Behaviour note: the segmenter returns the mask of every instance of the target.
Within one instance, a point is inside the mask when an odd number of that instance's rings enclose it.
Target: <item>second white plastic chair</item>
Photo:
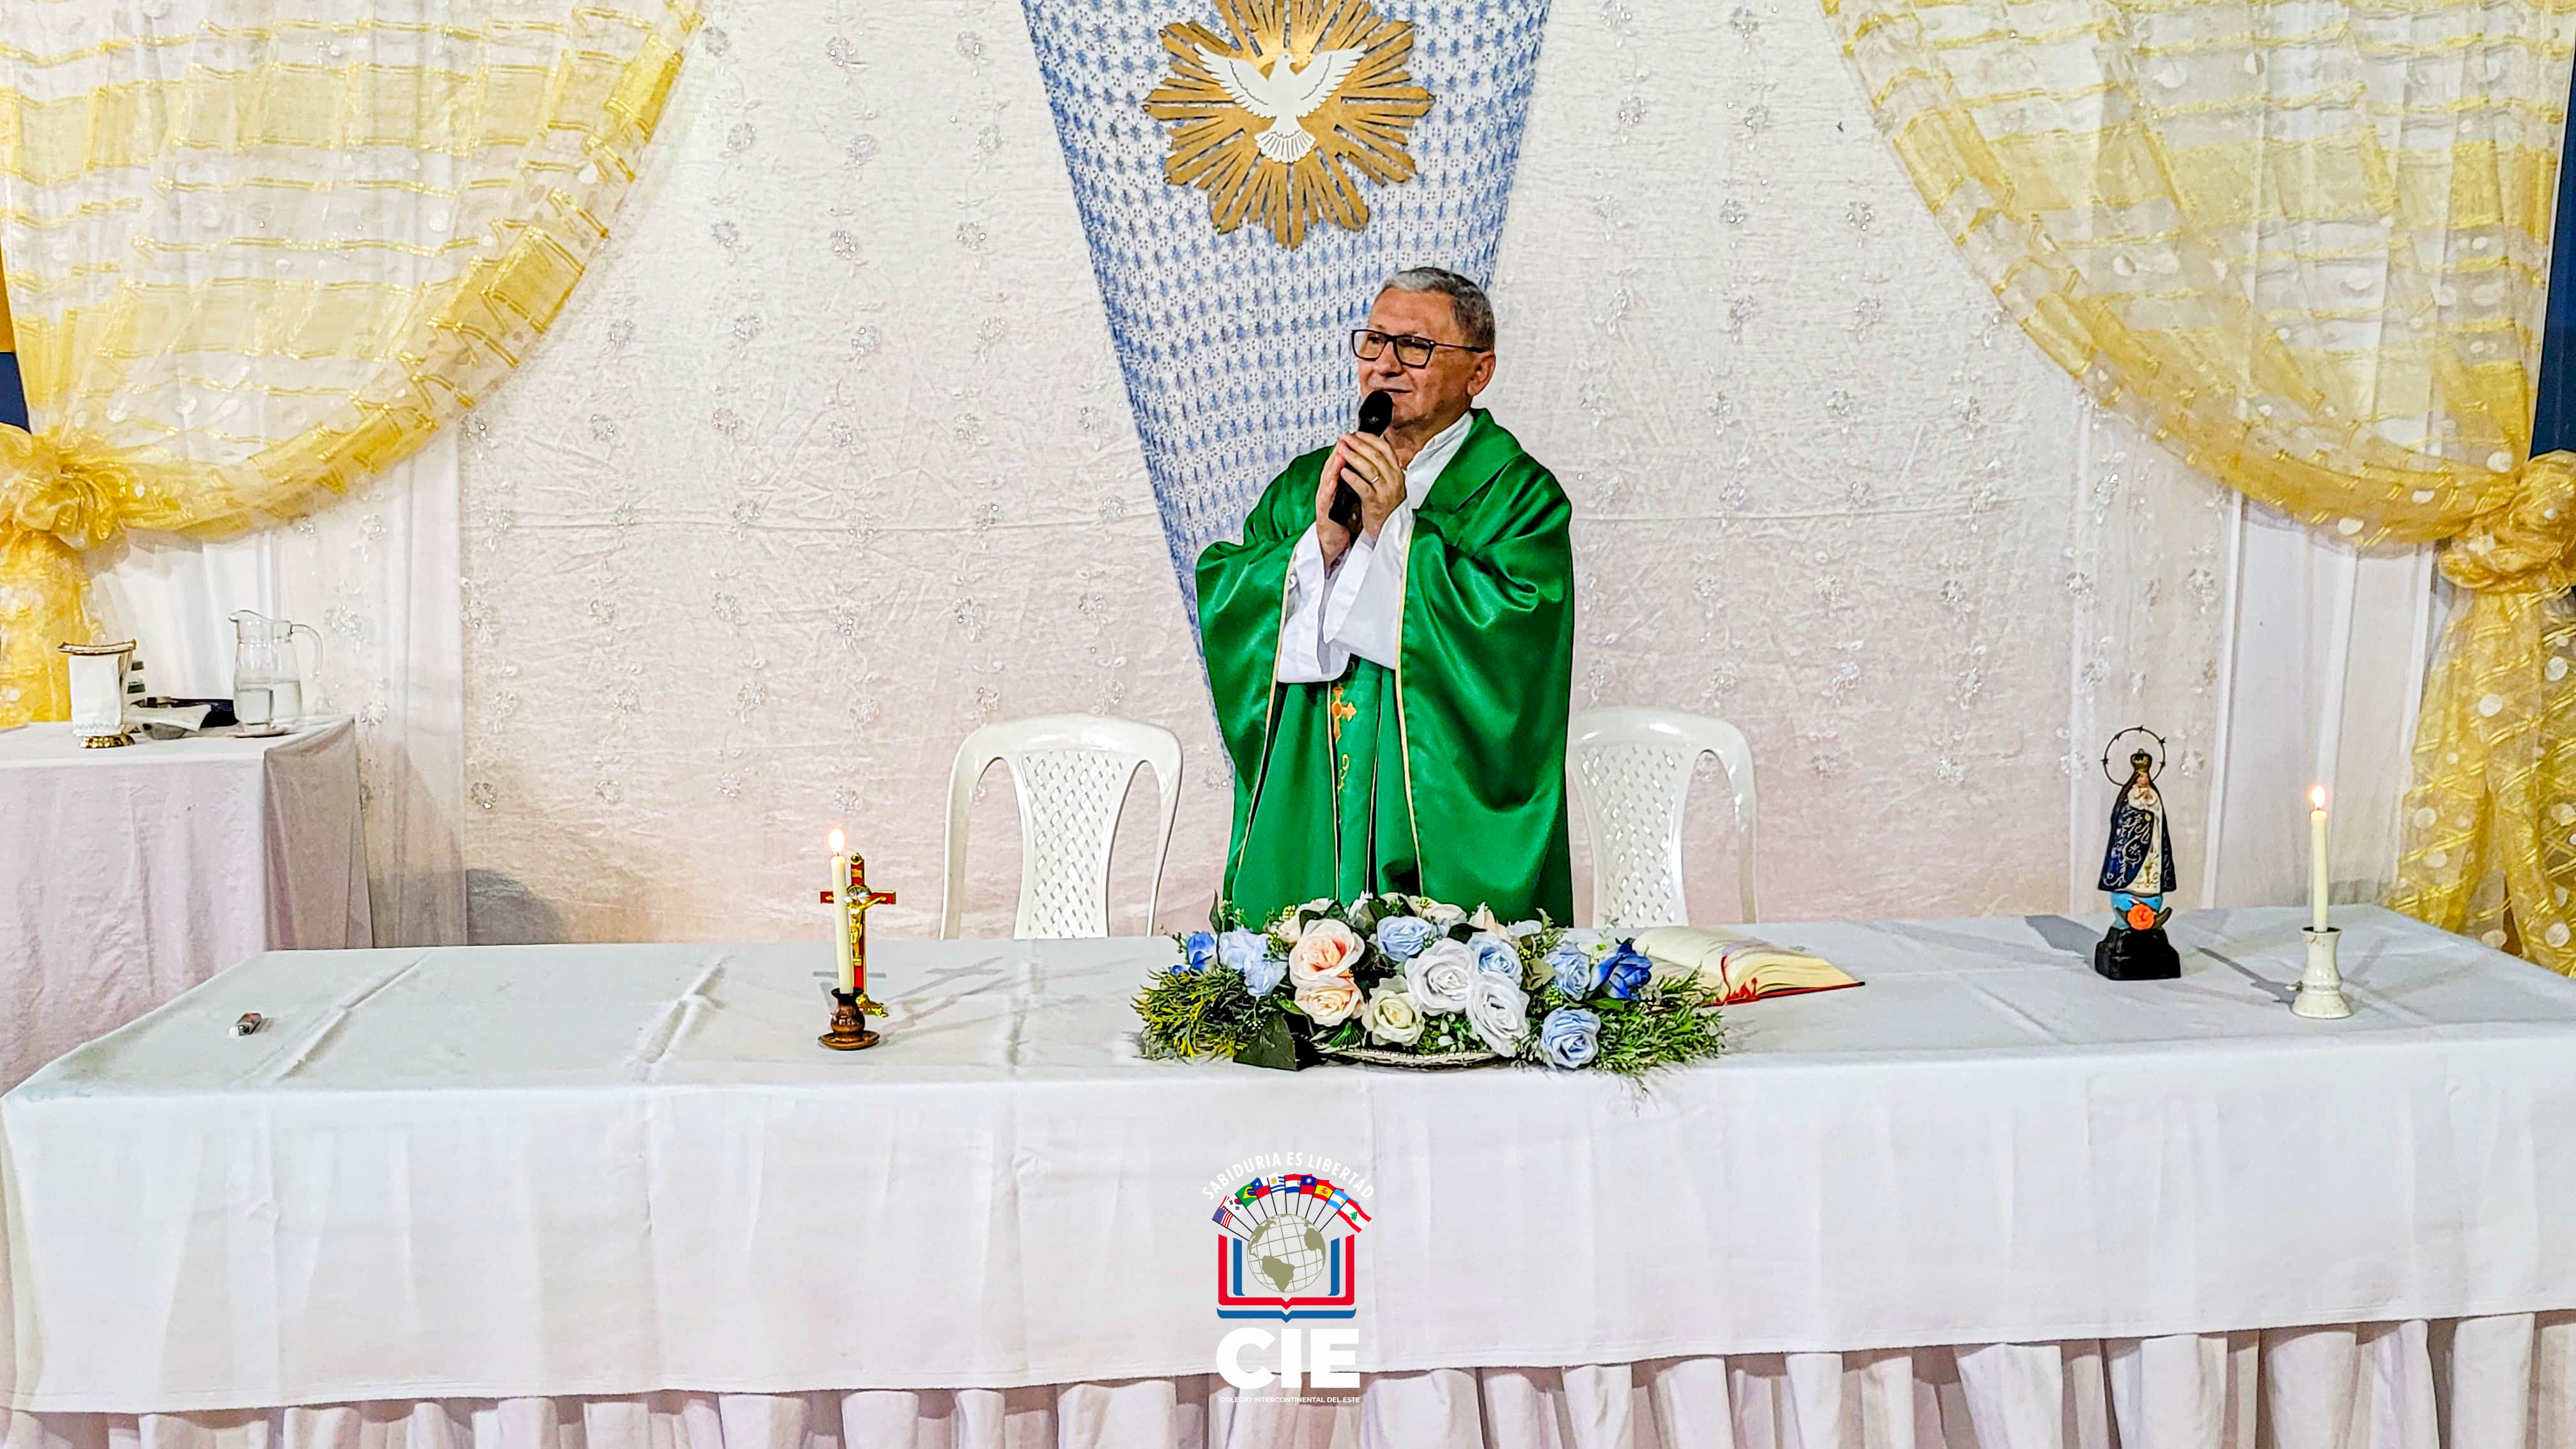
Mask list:
[[[1741,920],[1757,920],[1755,876],[1755,787],[1750,748],[1740,730],[1722,720],[1658,708],[1623,707],[1580,712],[1570,722],[1566,769],[1584,808],[1594,864],[1593,913],[1595,926],[1610,929],[1685,923],[1687,912],[1682,860],[1683,814],[1693,771],[1701,755],[1714,755],[1723,767],[1732,790],[1738,841]]]
[[[1182,773],[1181,746],[1173,732],[1153,724],[1104,716],[1063,714],[999,722],[977,729],[963,742],[953,764],[946,829],[946,875],[940,935],[957,938],[962,916],[968,812],[977,783],[995,761],[1007,763],[1016,792],[1022,847],[1021,881],[1014,936],[1022,939],[1100,937],[1108,934],[1108,888],[1113,841],[1122,809],[1139,768],[1152,768],[1161,805],[1145,929],[1150,931],[1158,903],[1160,876],[1174,825]]]

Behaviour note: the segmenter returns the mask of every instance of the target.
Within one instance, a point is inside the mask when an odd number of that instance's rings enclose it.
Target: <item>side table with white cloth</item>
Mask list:
[[[51,1058],[130,1021],[234,963],[268,949],[361,947],[371,940],[353,725],[341,717],[264,739],[213,733],[109,749],[83,749],[63,723],[39,723],[0,733],[0,1085],[13,1085]]]
[[[881,942],[875,957],[886,1044],[847,1056],[817,1048],[826,945],[505,947],[262,955],[52,1065],[0,1101],[0,1393],[28,1443],[227,1442],[247,1424],[280,1449],[405,1442],[513,1449],[997,1449],[1006,1445],[1592,1449],[1949,1444],[2033,1448],[2201,1444],[2426,1448],[2576,1443],[2576,983],[2385,911],[2339,910],[2353,1018],[2310,1023],[2285,1006],[2303,964],[2298,912],[2254,909],[2178,915],[2179,982],[2108,983],[2088,969],[2097,923],[2054,917],[1771,927],[1868,984],[1731,1010],[1729,1056],[1645,1083],[1541,1071],[1270,1070],[1138,1060],[1127,1002],[1168,941]],[[1216,1380],[1211,1207],[1237,1163],[1295,1151],[1346,1163],[1370,1185],[1356,1281],[1359,1389],[1270,1399]]]

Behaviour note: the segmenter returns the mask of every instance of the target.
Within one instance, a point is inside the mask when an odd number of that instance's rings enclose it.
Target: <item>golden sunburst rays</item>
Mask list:
[[[1310,225],[1321,219],[1357,232],[1370,216],[1352,170],[1381,185],[1409,180],[1417,168],[1404,147],[1409,128],[1431,109],[1433,97],[1408,74],[1414,26],[1380,16],[1371,0],[1215,0],[1230,40],[1195,22],[1174,22],[1161,32],[1172,70],[1144,102],[1147,113],[1171,126],[1164,179],[1209,193],[1211,221],[1221,234],[1256,219],[1286,248],[1301,246]]]

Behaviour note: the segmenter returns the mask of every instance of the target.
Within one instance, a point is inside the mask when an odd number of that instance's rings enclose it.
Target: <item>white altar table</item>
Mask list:
[[[1541,1072],[1265,1071],[1137,1060],[1126,999],[1170,949],[1164,941],[879,943],[887,1044],[849,1057],[821,1050],[823,945],[462,948],[262,955],[59,1061],[1,1100],[0,1396],[29,1442],[73,1444],[158,1415],[216,1430],[265,1413],[280,1443],[556,1446],[1297,1445],[2108,1444],[2253,1442],[2259,1416],[2277,1444],[2568,1444],[2576,1394],[2576,1238],[2557,1223],[2576,1193],[2576,983],[2384,912],[2338,911],[2356,1016],[2331,1024],[2291,1016],[2300,918],[2280,909],[2179,915],[2182,981],[2114,985],[2089,972],[2090,923],[2054,917],[1770,927],[1869,983],[1731,1011],[1727,1059],[1631,1085]],[[1229,1163],[1287,1151],[1338,1159],[1369,1180],[1357,1318],[1364,1389],[1300,1403],[1213,1388],[1212,1185]],[[242,1011],[271,1018],[258,1036],[228,1035]]]
[[[351,720],[338,717],[267,739],[212,734],[106,750],[82,749],[66,724],[47,721],[0,732],[0,1090],[14,1085],[46,1061],[143,1013],[260,950],[358,946],[369,942],[371,918],[362,839],[356,738]]]

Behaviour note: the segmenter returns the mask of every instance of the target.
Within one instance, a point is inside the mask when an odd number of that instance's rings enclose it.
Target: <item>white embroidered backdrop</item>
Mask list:
[[[938,910],[943,789],[957,742],[982,721],[1056,710],[1115,711],[1178,730],[1190,773],[1162,899],[1166,927],[1202,919],[1224,842],[1228,785],[1020,7],[1004,0],[887,8],[806,0],[720,9],[702,34],[620,234],[535,357],[462,431],[463,844],[474,933],[485,940],[820,936],[811,889],[827,827],[844,823],[901,902],[874,917],[882,934],[927,934]],[[2111,729],[2144,721],[2170,734],[2183,875],[2228,901],[2287,898],[2300,876],[2286,839],[2329,694],[2359,700],[2342,730],[2345,893],[2368,894],[2386,870],[2415,664],[2397,639],[2338,653],[2327,636],[2420,606],[2420,568],[2374,561],[2339,612],[2339,554],[2302,537],[2235,525],[2227,497],[2104,418],[2000,316],[1895,168],[1812,5],[1566,0],[1552,15],[1495,281],[1504,356],[1490,403],[1568,485],[1579,519],[1576,704],[1652,703],[1724,714],[1747,729],[1763,770],[1763,912],[1771,918],[2088,909],[2108,794],[2093,759]],[[430,677],[440,622],[417,590],[340,600],[344,710],[399,652]],[[1006,933],[1017,859],[1011,800],[997,775],[976,807],[968,931]],[[1690,827],[1694,905],[1713,918],[1731,911],[1732,835],[1710,795]],[[1113,929],[1140,930],[1146,801],[1131,801]],[[2205,868],[2201,840],[2222,769],[2228,852]]]
[[[566,323],[466,439],[469,845],[478,927],[501,935],[764,936],[820,929],[804,885],[825,828],[844,819],[901,901],[880,927],[918,932],[937,903],[941,788],[956,741],[983,720],[1069,708],[1125,712],[1181,731],[1190,774],[1165,897],[1168,922],[1203,911],[1223,847],[1226,783],[1027,37],[1007,0],[969,1],[896,21],[855,6],[734,7],[702,38],[658,174]],[[1654,702],[1726,714],[1747,727],[1763,765],[1769,914],[1890,914],[2062,908],[2070,750],[2092,770],[2093,728],[2070,745],[2070,678],[2091,667],[2097,698],[2144,671],[2149,698],[2108,712],[2152,720],[2205,754],[2215,616],[2188,580],[2215,567],[2221,514],[2159,459],[2104,435],[1948,252],[1868,124],[1818,17],[1802,6],[1636,13],[1568,3],[1554,15],[1496,280],[1505,351],[1491,404],[1565,480],[1577,506],[1581,590],[1576,704]],[[1000,788],[979,813],[970,925],[1006,931],[1016,834]],[[2145,631],[2185,660],[2069,657],[2077,614],[2144,611]],[[1715,809],[1696,828],[1703,902],[1720,907],[1731,847]],[[2127,520],[2148,550],[2129,559],[2087,541]]]

